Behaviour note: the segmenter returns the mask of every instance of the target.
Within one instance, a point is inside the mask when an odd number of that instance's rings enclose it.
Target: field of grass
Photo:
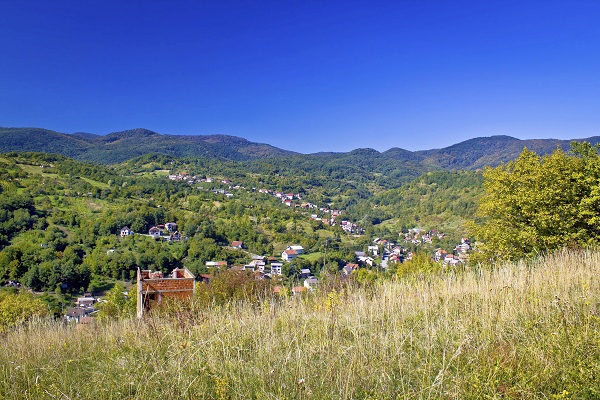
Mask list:
[[[43,175],[41,176],[54,178],[58,177],[58,174],[52,173],[48,173],[44,172],[44,168],[40,166],[31,165],[25,164],[17,164],[22,170],[30,174]]]
[[[108,184],[94,180],[85,177],[81,177],[79,178],[90,184],[91,186],[96,187],[103,189],[108,189],[110,186]]]
[[[382,399],[405,398],[430,399],[598,399],[600,390],[600,252],[563,252],[532,262],[437,275],[412,276],[409,280],[383,283],[373,287],[318,292],[302,298],[266,299],[256,302],[190,310],[171,310],[171,314],[138,320],[123,320],[95,326],[70,326],[42,321],[6,335],[0,343],[0,397],[10,399],[96,399]]]
[[[323,258],[323,253],[321,252],[312,252],[314,253],[307,254],[303,254],[300,256],[299,257],[307,260],[312,262],[316,260],[322,260]]]

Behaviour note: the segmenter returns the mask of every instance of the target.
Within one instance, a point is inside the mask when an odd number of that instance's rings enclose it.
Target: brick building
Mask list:
[[[162,272],[158,271],[154,272],[147,270],[140,270],[138,267],[137,280],[137,317],[141,318],[143,314],[155,306],[162,304],[163,300],[167,298],[188,299],[192,297],[195,291],[195,277],[187,268],[173,270],[170,276],[164,277]]]

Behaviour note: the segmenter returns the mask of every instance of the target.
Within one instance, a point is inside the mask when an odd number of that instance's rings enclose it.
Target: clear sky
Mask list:
[[[0,2],[0,126],[45,128],[67,133],[80,131],[101,134],[141,127],[165,134],[228,134],[298,152],[345,151],[366,146],[382,151],[394,147],[417,150],[445,147],[473,137],[503,134],[521,138],[583,138],[600,134],[600,0],[439,1],[329,1],[325,0],[229,1],[138,1],[4,0]]]

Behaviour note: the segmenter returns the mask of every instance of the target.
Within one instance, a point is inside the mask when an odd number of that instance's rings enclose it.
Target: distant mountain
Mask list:
[[[526,148],[542,155],[551,153],[559,147],[568,152],[572,140],[542,139],[521,140],[510,136],[493,136],[489,137],[481,137],[468,140],[445,148],[415,152],[423,164],[438,168],[458,170],[463,169],[477,169],[486,166],[494,166],[514,159]],[[600,142],[600,136],[583,139],[578,139],[574,141],[585,141],[595,144]]]
[[[325,152],[305,155],[259,143],[255,143],[239,137],[224,135],[165,135],[141,128],[111,133],[104,136],[87,133],[66,134],[39,128],[0,128],[0,152],[23,151],[55,153],[80,160],[106,164],[117,163],[148,154],[161,154],[177,157],[199,157],[238,161],[269,159],[292,159],[297,167],[309,169],[316,167],[323,171],[341,169],[369,172],[387,172],[403,170],[413,175],[419,171],[441,169],[457,170],[481,168],[488,165],[492,166],[515,159],[525,147],[540,154],[548,154],[558,148],[569,150],[570,140],[545,139],[523,140],[508,136],[495,136],[474,138],[445,148],[413,152],[395,147],[381,153],[373,149],[358,149],[345,153]],[[600,136],[578,140],[587,141],[593,144],[600,143]]]
[[[18,151],[25,152],[41,152],[54,153],[77,159],[80,155],[85,153],[91,146],[89,139],[85,139],[80,136],[75,136],[44,129],[36,128],[0,128],[0,152]]]
[[[202,157],[241,161],[245,160],[288,156],[296,153],[276,148],[267,144],[254,143],[238,137],[222,135],[188,136],[164,135],[145,129],[136,129],[113,133],[103,136],[86,133],[65,134],[38,128],[0,128],[0,152],[23,151],[56,153],[80,160],[101,163],[117,163],[150,153],[164,154],[176,157]]]

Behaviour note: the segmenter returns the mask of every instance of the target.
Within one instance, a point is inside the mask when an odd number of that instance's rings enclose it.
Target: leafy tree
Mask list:
[[[36,317],[41,317],[47,314],[48,308],[40,299],[36,298],[31,294],[24,291],[20,291],[16,292],[4,289],[0,291],[0,333],[5,333],[10,329],[26,322]]]
[[[396,265],[396,276],[401,278],[418,273],[429,273],[436,272],[441,270],[441,264],[434,262],[428,254],[424,252],[417,252],[413,254],[412,259],[404,261],[404,262]]]
[[[115,319],[134,315],[137,301],[137,297],[132,293],[128,296],[125,295],[125,287],[120,283],[116,283],[113,288],[109,290],[105,297],[106,301],[98,304],[98,318],[101,320]]]
[[[485,183],[485,193],[481,200],[478,211],[479,224],[473,224],[472,231],[478,242],[479,254],[475,255],[475,260],[499,260],[514,259],[565,246],[579,246],[597,243],[600,236],[600,220],[597,215],[600,210],[600,168],[598,164],[598,148],[587,144],[573,146],[573,154],[569,155],[558,149],[550,155],[542,157],[531,151],[524,149],[519,158],[513,162],[493,168],[487,168],[484,173]]]

